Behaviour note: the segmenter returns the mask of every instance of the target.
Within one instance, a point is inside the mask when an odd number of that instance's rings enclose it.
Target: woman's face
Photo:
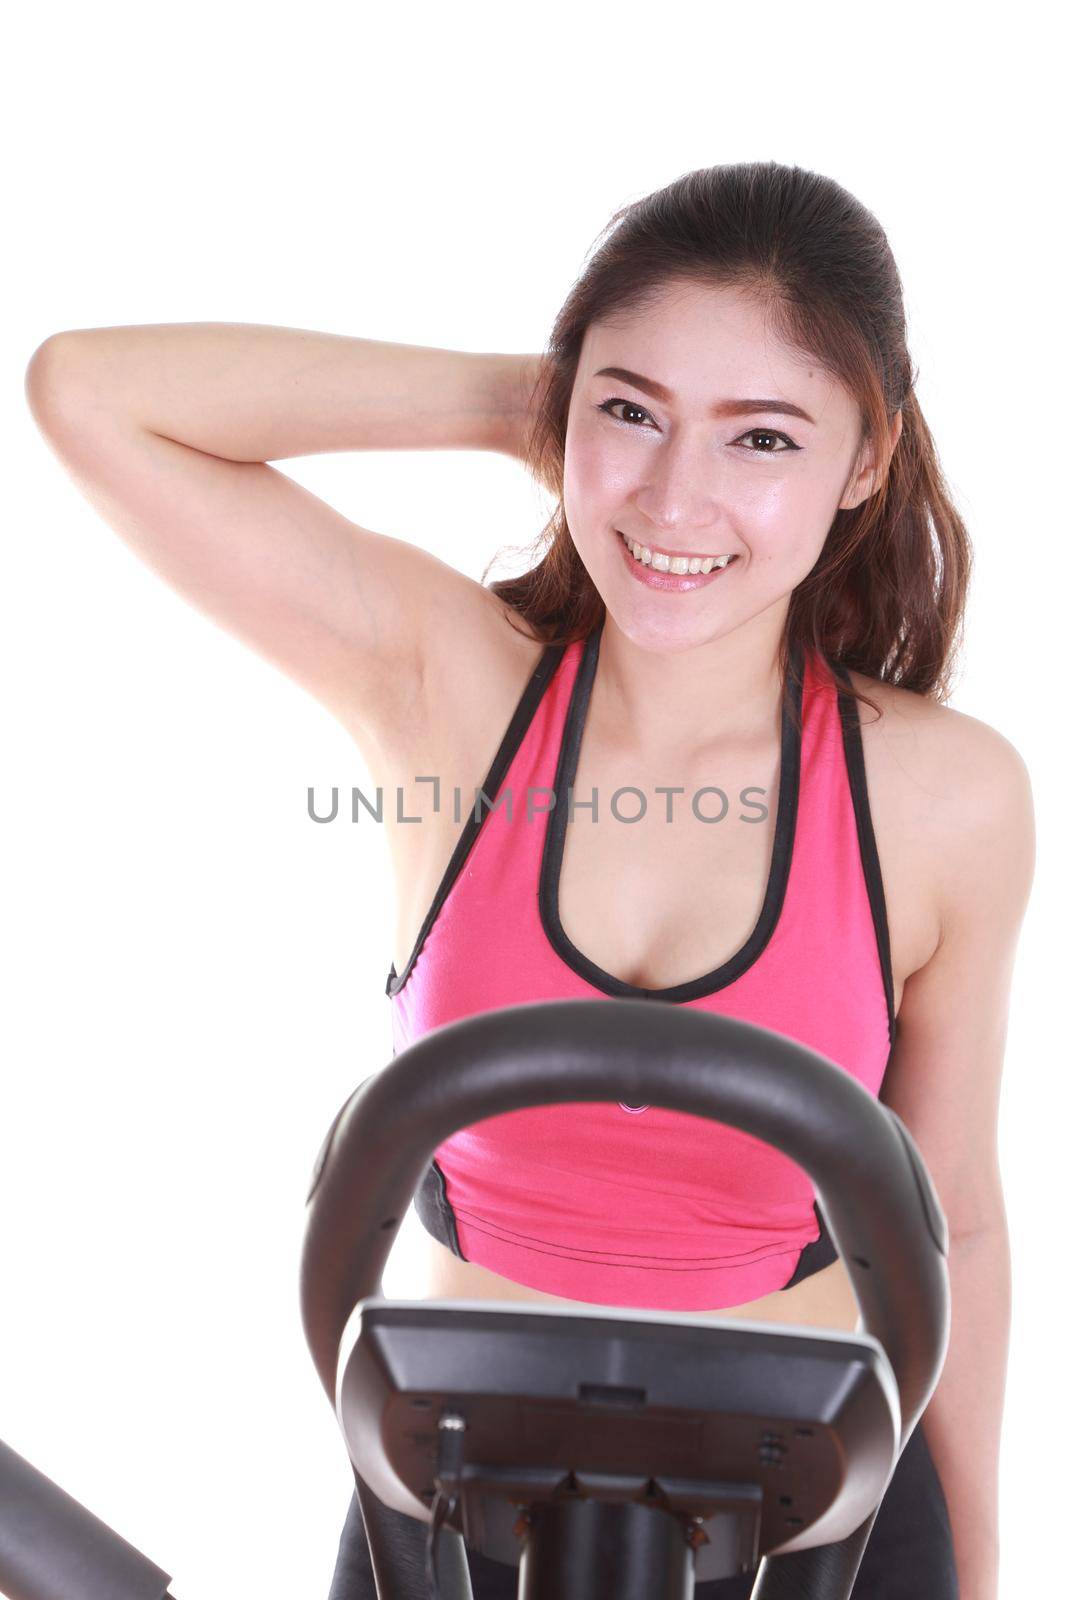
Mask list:
[[[772,337],[760,306],[732,290],[673,285],[639,315],[591,325],[586,334],[569,407],[564,468],[564,509],[578,551],[613,620],[631,641],[647,650],[680,651],[725,635],[773,607],[780,607],[783,627],[789,595],[815,565],[838,507],[859,505],[875,486],[862,460],[853,474],[860,433],[859,409],[837,380]],[[654,588],[634,575],[635,561],[620,533],[656,551],[735,558],[712,582],[684,592]]]

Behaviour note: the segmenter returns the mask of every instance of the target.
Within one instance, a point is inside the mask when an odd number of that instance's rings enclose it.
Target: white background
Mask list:
[[[1062,260],[1052,237],[1064,153],[1045,11],[1017,8],[995,26],[962,7],[405,6],[401,9],[220,4],[59,6],[20,8],[3,88],[8,283],[1,309],[6,516],[2,605],[4,914],[0,1434],[170,1571],[180,1600],[326,1595],[351,1483],[343,1446],[303,1344],[296,1289],[306,1183],[323,1134],[350,1089],[388,1060],[392,893],[385,834],[373,824],[316,826],[306,816],[306,788],[369,782],[358,753],[324,710],[145,569],[80,496],[35,429],[22,393],[24,366],[42,338],[66,327],[204,319],[261,322],[469,350],[537,351],[595,235],[615,208],[699,165],[772,158],[829,173],[872,209],[886,228],[903,276],[920,399],[978,555],[962,675],[952,704],[1002,731],[1027,760],[1038,804],[1039,874],[1019,952],[1002,1103],[1001,1156],[1013,1240],[1014,1324],[1002,1463],[1003,1596],[1027,1593],[1058,1523],[1063,1336],[1053,1319],[1062,1279],[1061,927],[1063,884],[1056,766],[1063,735],[1053,653],[1062,642]],[[516,462],[487,453],[321,455],[282,468],[361,524],[415,541],[477,578],[496,549],[533,538],[547,506]]]

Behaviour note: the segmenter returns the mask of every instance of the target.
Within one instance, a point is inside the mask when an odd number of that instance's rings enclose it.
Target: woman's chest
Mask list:
[[[558,917],[570,944],[603,971],[640,988],[663,989],[702,977],[728,962],[752,935],[768,897],[778,830],[781,774],[777,740],[689,767],[621,756],[590,727],[586,732],[570,792],[556,795],[556,806],[567,809],[556,879]],[[514,704],[510,684],[499,696],[486,694],[476,726],[453,725],[417,763],[409,757],[393,762],[388,782],[403,796],[403,809],[385,807],[396,894],[393,963],[402,972],[449,866]],[[922,799],[913,764],[900,762],[889,722],[860,723],[865,784],[886,909],[896,1012],[906,979],[929,959],[939,939],[939,915],[933,870],[918,823]],[[854,827],[850,800],[846,824]],[[419,820],[398,823],[398,814]]]

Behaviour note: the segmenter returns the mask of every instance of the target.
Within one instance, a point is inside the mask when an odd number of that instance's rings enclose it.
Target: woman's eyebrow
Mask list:
[[[722,417],[739,416],[760,413],[775,413],[799,417],[816,426],[815,419],[800,407],[780,397],[776,398],[731,399],[721,400],[709,408],[710,415]],[[670,404],[676,397],[667,387],[652,379],[620,367],[609,366],[599,370],[595,375],[613,377],[625,382],[659,400]]]

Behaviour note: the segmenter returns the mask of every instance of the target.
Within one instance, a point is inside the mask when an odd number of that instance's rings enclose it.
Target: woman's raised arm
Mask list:
[[[537,357],[459,352],[279,327],[224,322],[76,329],[52,335],[36,349],[26,372],[26,396],[38,426],[80,490],[130,547],[190,601],[305,687],[352,731],[373,737],[415,704],[427,664],[426,631],[438,617],[462,629],[464,615],[486,598],[481,586],[416,545],[360,527],[267,463],[292,456],[347,450],[477,449],[517,454]]]

